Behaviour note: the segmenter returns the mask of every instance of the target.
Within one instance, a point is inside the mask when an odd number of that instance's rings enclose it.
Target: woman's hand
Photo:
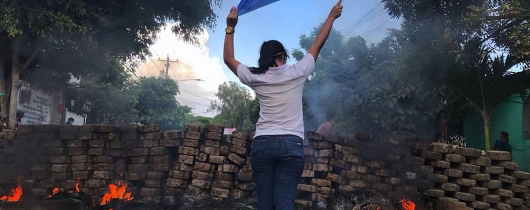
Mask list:
[[[333,7],[330,12],[329,17],[335,19],[339,18],[340,17],[342,13],[343,5],[341,5],[342,0],[339,0],[337,4],[333,6]]]
[[[237,25],[238,21],[238,12],[237,7],[232,7],[227,17],[227,26],[233,28]]]

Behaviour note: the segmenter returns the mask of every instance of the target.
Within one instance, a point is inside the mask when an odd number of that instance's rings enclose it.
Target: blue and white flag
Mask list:
[[[280,0],[241,0],[241,1],[237,8],[238,8],[238,16],[240,16],[247,13],[255,10],[273,3],[278,1]]]

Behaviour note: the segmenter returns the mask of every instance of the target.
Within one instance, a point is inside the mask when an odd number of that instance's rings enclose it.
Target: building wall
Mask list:
[[[517,96],[512,96],[505,103],[501,104],[493,114],[491,119],[490,132],[492,145],[499,137],[500,132],[505,131],[509,133],[510,137],[510,142],[513,148],[513,159],[520,165],[520,169],[526,171],[530,171],[530,160],[530,139],[525,139],[523,125],[523,102],[521,98]],[[466,137],[467,147],[482,149],[485,149],[483,119],[477,110],[469,113],[464,120],[464,136]]]

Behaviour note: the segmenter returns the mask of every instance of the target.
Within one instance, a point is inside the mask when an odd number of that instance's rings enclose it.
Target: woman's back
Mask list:
[[[301,60],[293,65],[284,65],[277,67],[272,67],[262,74],[253,74],[248,67],[242,64],[237,68],[239,80],[250,87],[255,91],[260,103],[260,117],[256,125],[256,132],[255,136],[264,135],[294,135],[304,138],[304,130],[302,106],[302,98],[304,85],[307,78],[313,71],[315,64],[312,54],[308,54]]]

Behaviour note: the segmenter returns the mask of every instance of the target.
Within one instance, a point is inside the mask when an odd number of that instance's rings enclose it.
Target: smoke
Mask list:
[[[209,34],[205,29],[197,38],[199,44],[195,45],[185,42],[182,38],[175,36],[171,29],[171,27],[179,23],[173,23],[161,28],[161,31],[158,33],[156,42],[149,48],[152,56],[143,61],[137,74],[138,76],[157,77],[160,75],[160,70],[165,70],[166,59],[169,55],[170,65],[168,72],[169,77],[177,81],[180,89],[180,94],[176,96],[179,103],[193,108],[192,113],[197,115],[213,117],[213,113],[208,113],[207,109],[211,101],[217,100],[215,95],[219,85],[227,81],[225,73],[222,69],[222,64],[220,58],[210,56],[210,51],[208,46]],[[200,79],[204,81],[197,81],[193,79]]]

